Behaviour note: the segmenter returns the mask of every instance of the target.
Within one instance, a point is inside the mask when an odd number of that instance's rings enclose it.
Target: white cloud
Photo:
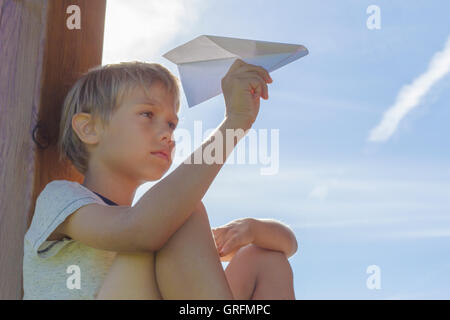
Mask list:
[[[308,198],[313,199],[318,199],[323,200],[327,197],[329,193],[330,187],[339,185],[339,181],[337,179],[333,179],[326,182],[322,182],[322,183],[314,187],[312,191],[308,194]]]
[[[360,227],[370,227],[384,225],[391,225],[397,223],[401,223],[406,222],[411,220],[411,218],[405,217],[379,217],[374,215],[358,218],[351,218],[353,217],[335,215],[333,218],[324,219],[323,217],[314,217],[314,219],[309,219],[303,222],[301,221],[289,225],[293,228],[301,230],[306,229],[333,228],[340,229]]]
[[[409,238],[413,239],[426,238],[449,238],[450,236],[450,227],[446,227],[448,228],[440,228],[426,229],[406,231],[397,231],[387,234],[385,234],[381,235],[385,238],[402,238],[400,239]],[[448,224],[448,221],[444,221],[444,223],[447,222]]]
[[[162,54],[161,49],[173,40],[175,36],[182,35],[191,31],[190,27],[198,20],[202,6],[206,3],[201,0],[134,0],[130,1],[116,0],[108,0],[106,9],[104,43],[102,64],[115,63],[123,61],[137,60],[144,61],[153,61]]]
[[[368,140],[374,142],[388,140],[396,130],[401,120],[413,109],[420,103],[422,98],[426,95],[431,88],[435,84],[450,72],[450,37],[449,37],[443,50],[434,55],[429,64],[427,71],[418,77],[410,84],[403,87],[398,94],[395,103],[385,112],[382,120],[369,134]]]
[[[322,200],[323,200],[327,197],[328,193],[328,186],[324,185],[320,185],[322,186],[317,186],[309,193],[308,197],[311,198],[316,198]]]

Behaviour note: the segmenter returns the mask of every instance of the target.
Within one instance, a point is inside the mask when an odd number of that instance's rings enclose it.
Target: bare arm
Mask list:
[[[229,155],[240,139],[244,136],[244,131],[234,139],[232,135],[228,137],[232,140],[226,153],[226,129],[232,128],[236,125],[230,120],[225,119],[218,127],[191,156],[191,164],[183,163],[170,174],[147,191],[133,207],[123,206],[109,206],[98,204],[88,204],[78,209],[71,215],[55,230],[55,234],[68,236],[89,246],[100,249],[114,251],[155,251],[160,249],[171,236],[188,218],[198,206],[203,206],[201,200]],[[224,140],[222,153],[223,157],[219,163],[207,164],[204,160],[197,164],[194,161],[194,154],[203,150],[215,140],[221,134]]]
[[[272,81],[266,70],[261,67],[247,64],[238,58],[221,81],[226,105],[226,110],[224,120],[201,146],[170,174],[147,191],[133,207],[124,207],[111,209],[111,207],[91,204],[79,209],[77,214],[73,214],[56,230],[60,234],[67,235],[90,246],[115,251],[158,251],[167,241],[185,222],[197,207],[203,205],[201,201],[205,194],[229,155],[240,140],[251,127],[258,113],[260,97],[268,98],[267,83]],[[205,162],[202,157],[205,149],[211,149],[220,154],[213,154],[214,162]],[[235,130],[241,128],[236,134],[227,134],[228,129]],[[211,152],[205,152],[206,156]]]
[[[132,218],[136,221],[135,225],[142,227],[142,230],[137,231],[136,236],[141,238],[136,241],[144,243],[149,241],[149,235],[153,239],[151,249],[156,250],[160,249],[171,236],[187,219],[199,203],[205,194],[229,155],[233,149],[244,135],[244,131],[234,139],[232,134],[227,140],[226,133],[226,129],[234,129],[236,126],[232,121],[226,118],[210,136],[193,154],[189,156],[190,164],[183,163],[170,174],[146,192],[135,205],[132,209]],[[223,159],[217,163],[207,164],[203,159],[199,164],[195,154],[202,154],[204,149],[215,141],[219,137],[223,139],[222,148]],[[230,146],[227,151],[227,141]]]
[[[134,225],[142,226],[137,232],[138,242],[143,243],[149,242],[149,249],[160,249],[172,235],[187,219],[200,202],[229,155],[239,141],[251,127],[254,122],[259,111],[261,97],[268,100],[268,90],[267,83],[273,82],[270,75],[264,68],[246,63],[240,59],[236,59],[227,73],[222,79],[221,84],[226,106],[224,120],[220,125],[210,136],[189,158],[191,164],[183,163],[169,175],[145,193],[132,209],[132,217],[135,221]],[[202,158],[203,150],[219,145],[219,155],[215,154],[220,161],[216,163],[204,163],[196,164],[196,153]],[[228,129],[234,130],[241,128],[236,136],[227,134]],[[147,239],[151,234],[152,240]]]
[[[294,233],[291,228],[277,220],[269,219],[256,219],[250,218],[252,231],[254,238],[252,243],[263,248],[284,252],[288,258],[296,252],[298,248],[298,244]]]
[[[298,248],[297,240],[293,231],[286,225],[277,220],[271,219],[241,218],[233,221],[223,226],[211,229],[213,234],[221,261],[230,261],[239,249],[249,244],[253,244],[266,249],[283,252],[288,258],[294,254]]]

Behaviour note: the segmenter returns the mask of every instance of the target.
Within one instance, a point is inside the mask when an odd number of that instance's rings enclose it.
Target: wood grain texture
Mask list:
[[[93,67],[101,64],[106,0],[38,0],[0,0],[0,299],[21,299],[23,294],[22,285],[23,238],[32,218],[36,198],[48,182],[57,179],[64,179],[81,182],[84,178],[69,162],[59,163],[56,146],[62,103],[69,88],[81,74]],[[81,8],[81,29],[69,30],[66,26],[66,19],[70,16],[66,12],[66,7],[75,4]],[[33,129],[39,123],[39,128],[36,132],[37,141],[46,148],[42,149],[32,140]]]

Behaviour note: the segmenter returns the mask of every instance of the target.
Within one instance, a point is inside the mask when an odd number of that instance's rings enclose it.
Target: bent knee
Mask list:
[[[143,253],[127,252],[118,252],[97,293],[96,299],[144,299],[157,300],[161,299],[158,286],[156,281],[154,264],[155,260],[155,256],[154,252]]]
[[[199,211],[206,212],[206,208],[202,200],[200,200],[197,205],[195,209],[195,211]]]
[[[287,259],[285,254],[282,252],[263,248],[254,244],[249,244],[247,245],[242,247],[235,253],[237,254],[244,255],[244,254],[248,256],[253,258],[262,257],[266,258],[283,259]]]
[[[253,244],[249,244],[249,245],[242,247],[236,252],[235,256],[241,259],[247,259],[251,262],[256,264],[261,267],[266,268],[277,268],[286,269],[287,273],[293,276],[293,272],[290,264],[284,252],[274,250],[266,249]]]
[[[198,203],[187,220],[186,220],[185,224],[190,222],[193,221],[199,220],[203,221],[207,220],[209,223],[208,215],[205,207],[202,201],[199,201]]]

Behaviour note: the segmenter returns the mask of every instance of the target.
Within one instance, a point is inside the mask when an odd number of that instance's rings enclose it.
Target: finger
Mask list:
[[[219,254],[223,256],[228,254],[233,247],[233,241],[231,238],[229,241],[228,240],[220,250],[219,248]]]
[[[216,246],[219,251],[220,251],[220,250],[223,246],[223,241],[221,240],[215,240]]]
[[[248,82],[249,86],[250,86],[249,90],[254,98],[259,98],[260,96],[265,99],[266,95],[265,91],[266,89],[264,81],[259,77],[258,76],[255,76],[251,77],[243,77],[238,79],[242,81]]]
[[[255,71],[259,73],[268,83],[272,83],[273,81],[269,73],[266,69],[261,66],[256,65],[247,63],[241,59],[238,58],[233,64],[229,71],[233,71],[235,73],[239,73],[243,71]]]
[[[240,73],[243,72],[247,72],[251,71],[256,72],[262,76],[266,81],[268,83],[274,82],[273,81],[268,71],[264,68],[260,66],[249,64],[244,64],[239,67],[239,71],[235,71]]]
[[[261,86],[258,86],[255,88],[252,87],[251,91],[252,95],[253,98],[257,98],[261,97],[264,98],[263,94],[265,94],[262,91]]]
[[[225,230],[223,228],[219,227],[215,228],[213,228],[211,229],[212,233],[216,235],[220,235],[224,233]]]
[[[222,246],[222,241],[216,238],[214,238],[214,242],[216,246],[217,249],[219,250]]]
[[[256,74],[251,77],[246,77],[238,78],[245,81],[250,81],[250,90],[255,97],[259,97],[260,96],[264,99],[268,99],[268,89],[267,85],[263,79],[258,75]]]
[[[230,73],[238,69],[242,66],[246,64],[243,60],[238,58],[234,62],[230,67],[228,73]]]
[[[224,231],[225,230],[221,229],[214,232],[213,233],[214,239],[218,247],[223,241]]]
[[[262,93],[264,93],[260,96],[264,97],[262,98],[267,100],[268,98],[268,88],[267,84],[264,79],[260,76],[260,74],[254,71],[250,72],[255,76],[259,78],[262,85]]]

